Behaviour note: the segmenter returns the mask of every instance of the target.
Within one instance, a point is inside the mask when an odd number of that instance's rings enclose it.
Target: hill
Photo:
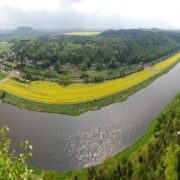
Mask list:
[[[19,27],[13,30],[0,30],[0,41],[8,41],[14,39],[27,39],[36,38],[47,35],[49,33],[40,31],[34,29],[31,27]]]
[[[37,36],[41,34],[41,33],[36,30],[35,30],[31,27],[20,27],[16,28],[16,29],[9,32],[9,35],[22,36]]]
[[[0,29],[0,35],[3,34],[9,33],[11,31],[8,29]]]
[[[149,37],[153,36],[158,37],[156,36],[162,37],[166,37],[164,36],[171,38],[173,38],[173,40],[180,42],[179,39],[180,35],[180,31],[171,31],[155,28],[149,29],[145,29],[139,28],[141,29],[131,29],[125,30],[127,29],[113,30],[108,30],[103,32],[98,36],[106,38],[119,37],[137,37],[141,36],[146,37],[150,36]],[[175,38],[179,37],[178,38],[178,39]]]
[[[36,61],[42,61],[42,66],[46,67],[55,66],[59,62],[63,64],[69,63],[77,66],[82,64],[86,68],[91,67],[95,64],[100,66],[104,63],[106,67],[107,66],[119,64],[136,64],[142,62],[150,62],[177,50],[180,49],[180,33],[173,32],[169,31],[146,30],[135,30],[117,30],[119,31],[112,30],[106,31],[102,33],[98,36],[89,37],[81,36],[55,36],[47,38],[40,38],[23,42],[22,41],[16,42],[13,47],[14,52],[19,56],[22,61],[24,57],[28,57],[28,59],[32,59]]]

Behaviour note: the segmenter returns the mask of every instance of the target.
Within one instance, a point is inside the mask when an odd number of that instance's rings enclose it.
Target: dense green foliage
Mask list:
[[[97,69],[101,69],[102,64],[104,64],[110,68],[115,68],[120,65],[127,64],[132,64],[142,62],[147,62],[155,60],[163,56],[180,48],[180,33],[168,32],[164,31],[160,32],[137,30],[132,30],[133,34],[128,31],[122,35],[111,36],[107,36],[106,33],[102,33],[100,36],[92,37],[84,37],[60,36],[56,36],[53,38],[42,38],[29,40],[19,41],[14,42],[13,50],[17,55],[19,60],[23,61],[27,58],[34,61],[35,66],[39,60],[43,63],[39,66],[46,68],[47,67],[54,66],[57,71],[60,71],[61,64],[65,64],[69,63],[75,65],[81,65],[81,69],[85,70],[89,68],[94,64],[96,65]]]
[[[109,179],[113,180],[120,179],[157,179],[176,180],[180,178],[180,135],[176,134],[180,131],[180,93],[173,102],[155,119],[156,123],[153,134],[153,137],[141,148],[132,154],[128,158],[118,162],[118,160],[114,158],[108,159],[108,164],[106,159],[98,172],[94,167],[89,168],[88,173],[87,179],[105,180]]]
[[[4,65],[8,67],[13,69],[17,67],[17,65],[15,63],[6,61],[2,63]]]
[[[3,57],[4,53],[10,49],[12,45],[11,43],[4,42],[0,42],[0,58]]]
[[[15,150],[12,150],[11,145],[11,140],[7,138],[7,132],[10,130],[5,126],[0,128],[0,179],[3,180],[24,180],[30,178],[31,174],[32,174],[32,170],[28,168],[27,161],[32,155],[31,153],[32,149],[32,147],[29,143],[28,141],[22,142],[21,144],[22,150],[23,150],[21,154],[17,155],[19,154],[15,153]]]

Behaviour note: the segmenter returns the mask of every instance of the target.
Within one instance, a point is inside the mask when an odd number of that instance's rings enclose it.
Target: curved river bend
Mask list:
[[[22,140],[30,140],[34,148],[33,157],[30,163],[31,165],[45,169],[52,169],[60,171],[83,167],[100,162],[108,155],[112,155],[130,145],[145,132],[149,124],[153,117],[163,110],[163,109],[180,90],[180,64],[179,64],[168,73],[162,76],[151,84],[151,85],[129,97],[127,101],[110,105],[94,112],[88,112],[76,117],[62,115],[34,112],[20,109],[10,105],[0,103],[0,123],[8,126],[11,130],[9,135],[13,140],[13,146],[17,147],[17,144]]]

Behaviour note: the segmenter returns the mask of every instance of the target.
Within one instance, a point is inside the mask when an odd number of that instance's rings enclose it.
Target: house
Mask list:
[[[34,61],[32,60],[25,59],[24,62],[25,65],[32,65]]]
[[[6,59],[0,58],[0,62],[4,62],[5,60]]]
[[[18,77],[20,77],[20,73],[21,74],[19,71],[13,71],[12,70],[11,75]]]

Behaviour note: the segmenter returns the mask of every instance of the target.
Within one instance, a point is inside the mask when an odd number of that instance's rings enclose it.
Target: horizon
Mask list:
[[[49,31],[58,30],[87,30],[92,31],[90,30],[94,30],[98,31],[97,30],[101,31],[112,30],[118,31],[119,30],[155,30],[155,29],[159,30],[170,31],[176,31],[180,30],[180,28],[167,28],[151,27],[147,28],[143,27],[131,28],[100,28],[96,27],[88,28],[79,27],[65,28],[50,28],[46,27],[42,28],[37,28],[32,26],[28,26],[20,25],[21,26],[17,26],[13,28],[0,28],[0,30],[15,30],[19,28],[32,28],[34,30],[51,30]]]

